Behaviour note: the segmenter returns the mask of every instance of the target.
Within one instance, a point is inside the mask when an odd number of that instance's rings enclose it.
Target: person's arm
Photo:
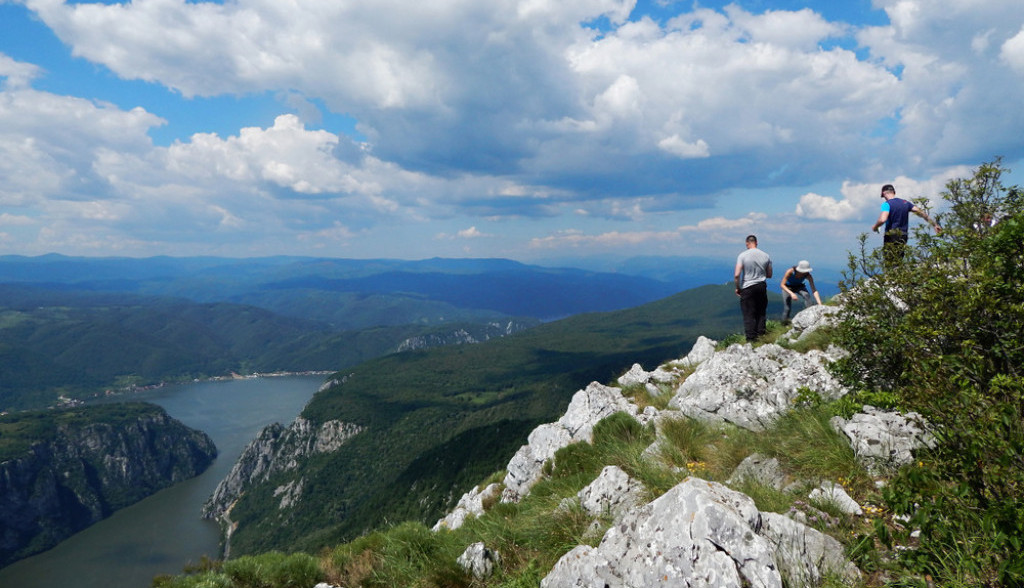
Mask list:
[[[822,303],[819,293],[815,285],[814,280],[812,275],[808,274],[807,278],[811,288],[812,292],[817,304],[821,305]]]
[[[770,259],[767,263],[765,273],[766,271],[766,278],[772,278],[773,276],[773,266],[771,261]]]
[[[916,206],[915,206],[910,210],[923,219],[931,225],[934,229],[936,233],[941,233],[941,228],[937,222],[933,221],[927,213],[922,209]]]
[[[882,226],[886,222],[889,215],[889,210],[883,210],[880,214],[874,225],[872,227],[872,232],[877,232],[880,226]]]
[[[735,291],[738,297],[740,295],[741,285],[742,263],[738,258],[734,271]]]
[[[784,294],[790,297],[795,300],[798,296],[786,287],[786,283],[793,271],[793,269],[791,266],[785,273],[780,283],[780,287]]]

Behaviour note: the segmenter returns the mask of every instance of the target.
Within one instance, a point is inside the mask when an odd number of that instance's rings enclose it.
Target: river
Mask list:
[[[171,386],[126,396],[124,400],[143,400],[160,405],[172,416],[190,427],[204,431],[212,438],[219,451],[218,459],[203,474],[157,493],[76,534],[50,550],[0,569],[0,588],[52,588],[56,586],[73,586],[77,588],[148,588],[154,576],[162,574],[180,574],[186,564],[198,562],[203,555],[216,559],[219,554],[219,529],[217,523],[200,519],[201,506],[230,469],[248,442],[265,426],[274,422],[289,423],[297,416],[324,380],[325,376],[288,376],[205,382]]]

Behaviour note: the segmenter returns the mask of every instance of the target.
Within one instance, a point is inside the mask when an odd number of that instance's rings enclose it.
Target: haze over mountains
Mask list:
[[[677,285],[668,280],[606,272],[531,266],[507,260],[351,260],[296,258],[231,259],[211,258],[94,259],[51,255],[34,258],[0,257],[0,410],[53,406],[55,398],[87,399],[110,389],[118,391],[168,381],[276,371],[333,371],[335,383],[353,371],[360,374],[345,387],[324,389],[303,413],[314,424],[342,419],[368,431],[337,456],[336,467],[297,470],[301,478],[319,478],[318,488],[331,489],[338,473],[360,483],[348,486],[343,501],[348,514],[326,533],[339,538],[380,523],[382,513],[423,519],[436,516],[468,480],[501,462],[533,426],[563,409],[571,391],[590,379],[606,380],[636,361],[655,362],[685,353],[698,332],[725,333],[737,323],[737,308],[729,286],[708,286],[676,294]],[[314,499],[295,511],[302,523],[265,537],[266,541],[318,543],[321,512],[313,507],[334,501]],[[264,542],[249,533],[264,526],[263,487],[252,487],[236,512],[247,524],[235,543],[241,551],[257,548]],[[387,490],[397,482],[420,489],[395,495]],[[676,273],[675,267],[651,265],[650,270]],[[490,437],[496,429],[503,432],[500,444]],[[388,459],[381,461],[382,442],[387,445]]]
[[[49,406],[58,396],[85,397],[108,388],[247,373],[282,371],[334,371],[398,350],[453,343],[477,342],[578,313],[630,308],[703,283],[728,281],[729,268],[708,260],[639,259],[620,263],[618,272],[532,266],[505,259],[362,260],[296,257],[235,259],[211,257],[95,258],[50,255],[34,257],[0,255],[0,410]],[[643,275],[627,275],[625,268]]]

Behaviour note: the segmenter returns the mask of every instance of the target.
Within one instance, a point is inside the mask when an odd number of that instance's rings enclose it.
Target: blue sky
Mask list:
[[[647,255],[734,258],[748,232],[758,234],[763,248],[786,266],[806,257],[819,266],[838,266],[878,214],[880,185],[893,182],[900,195],[938,199],[946,181],[1000,155],[1012,170],[1024,163],[1024,14],[1017,0],[906,0],[682,2],[667,0],[374,0],[240,0],[223,3],[147,0],[121,4],[39,0],[0,0],[0,254],[36,255],[53,252],[91,256],[210,255],[243,257],[284,254],[341,257],[505,257],[528,262]]]

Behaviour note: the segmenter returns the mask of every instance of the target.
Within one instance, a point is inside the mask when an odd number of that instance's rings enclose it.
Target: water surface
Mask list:
[[[156,574],[180,574],[186,564],[199,562],[203,555],[216,559],[219,554],[219,529],[217,523],[200,519],[201,506],[228,472],[248,442],[265,426],[274,422],[288,424],[296,417],[324,380],[324,375],[257,378],[176,385],[123,397],[124,400],[143,400],[163,406],[170,415],[189,426],[206,432],[217,446],[219,454],[212,466],[200,476],[173,486],[120,511],[71,537],[50,550],[0,569],[0,588],[52,588],[56,586],[72,586],[76,588],[148,588]]]

